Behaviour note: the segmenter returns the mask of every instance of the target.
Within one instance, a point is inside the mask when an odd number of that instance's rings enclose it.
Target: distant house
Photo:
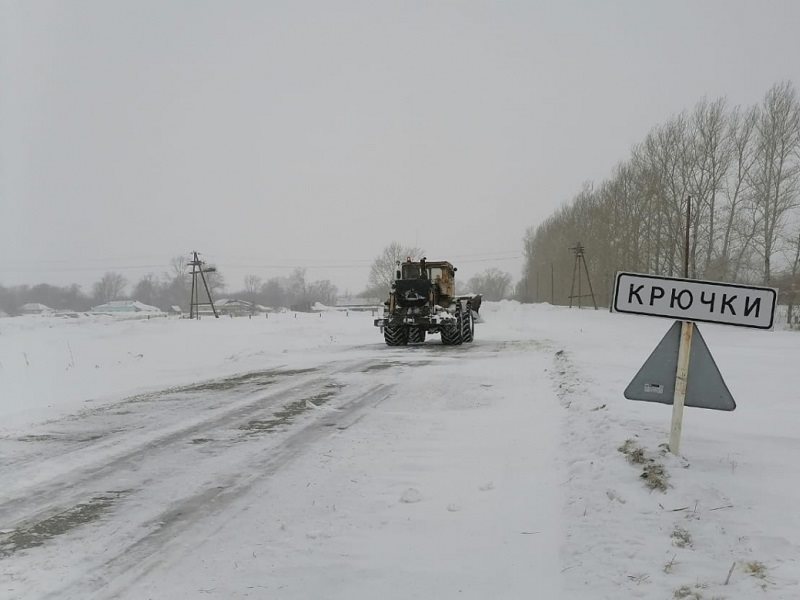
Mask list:
[[[50,314],[54,312],[51,308],[47,306],[40,303],[28,303],[20,307],[20,314],[25,315],[35,315]]]
[[[259,312],[258,307],[251,302],[245,300],[237,299],[223,298],[214,303],[216,310],[219,315],[234,316],[245,316]],[[210,306],[201,308],[201,314],[211,314]]]
[[[383,305],[383,300],[376,298],[349,297],[343,296],[336,299],[336,308],[339,310],[364,311],[369,311],[376,310]]]
[[[92,307],[91,312],[97,314],[133,314],[140,313],[144,315],[150,315],[154,316],[163,315],[163,312],[159,308],[152,306],[133,300],[122,300],[118,301],[112,301],[107,303]]]
[[[177,315],[182,315],[183,311],[179,305],[171,305],[170,308],[170,314]]]

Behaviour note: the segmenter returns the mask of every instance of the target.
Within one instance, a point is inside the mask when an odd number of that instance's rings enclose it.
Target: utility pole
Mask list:
[[[569,248],[575,253],[575,261],[573,271],[572,283],[569,297],[570,301],[569,307],[572,308],[574,298],[578,299],[578,308],[582,308],[582,297],[591,297],[595,311],[597,306],[595,297],[591,283],[585,257],[585,249],[579,241],[575,247]],[[590,294],[582,294],[581,289],[581,281],[582,277],[581,270],[581,262],[586,276],[587,282],[589,286]],[[577,280],[578,293],[574,295],[576,280]]]
[[[220,318],[215,308],[211,294],[204,274],[217,271],[215,267],[204,267],[205,263],[199,259],[198,252],[193,250],[193,260],[188,263],[192,266],[192,281],[190,303],[190,318],[200,318],[199,312],[199,308],[201,304],[200,299],[199,287],[197,279],[199,274],[208,298],[208,300],[215,318]]]

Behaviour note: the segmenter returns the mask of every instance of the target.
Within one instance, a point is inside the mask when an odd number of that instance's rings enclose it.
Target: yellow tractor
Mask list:
[[[481,296],[477,294],[455,295],[455,275],[457,268],[447,261],[428,261],[424,258],[416,262],[409,258],[405,263],[397,262],[396,277],[385,305],[384,317],[375,319],[374,325],[381,328],[386,344],[392,346],[423,343],[427,334],[440,333],[442,344],[455,345],[472,342],[474,338],[474,328],[481,302]]]

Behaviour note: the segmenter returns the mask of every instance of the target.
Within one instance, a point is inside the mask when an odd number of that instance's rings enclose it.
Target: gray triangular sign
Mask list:
[[[676,321],[625,390],[624,395],[627,399],[673,404],[681,331],[681,321]],[[695,322],[693,330],[689,364],[685,406],[730,411],[735,409],[736,405],[702,336]]]

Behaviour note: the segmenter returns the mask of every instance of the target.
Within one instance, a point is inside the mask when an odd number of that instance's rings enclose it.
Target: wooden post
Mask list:
[[[691,344],[694,327],[693,322],[683,321],[681,328],[681,336],[678,357],[670,434],[669,449],[675,456],[679,454],[683,412],[688,378],[689,363],[691,351]],[[687,196],[685,240],[684,255],[684,277],[688,279],[689,275],[690,230],[691,218],[691,196]]]
[[[685,321],[681,325],[681,338],[679,348],[675,385],[669,445],[669,450],[674,454],[679,454],[683,411],[688,379],[689,362],[691,350],[691,344],[694,327],[694,323]]]

